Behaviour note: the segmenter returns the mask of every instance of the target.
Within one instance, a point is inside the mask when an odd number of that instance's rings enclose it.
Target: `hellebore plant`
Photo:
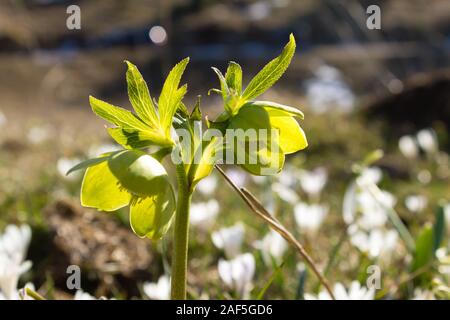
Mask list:
[[[174,239],[172,260],[171,295],[173,299],[185,299],[188,245],[189,209],[192,195],[198,182],[209,175],[216,164],[227,163],[237,164],[249,173],[256,175],[276,174],[283,169],[285,154],[294,153],[307,147],[307,139],[296,118],[303,119],[303,114],[297,109],[272,102],[254,100],[274,84],[286,70],[295,52],[295,40],[292,34],[288,43],[280,55],[265,66],[250,82],[243,91],[242,84],[242,69],[237,63],[231,61],[225,75],[213,67],[219,78],[220,89],[210,89],[223,97],[224,111],[212,122],[205,117],[207,129],[200,134],[202,117],[199,100],[190,114],[182,101],[187,89],[186,85],[180,86],[180,79],[190,59],[183,59],[170,71],[157,101],[151,98],[146,82],[136,67],[126,60],[128,69],[126,75],[129,98],[135,113],[100,100],[90,96],[90,102],[93,112],[114,126],[107,129],[111,137],[125,149],[104,154],[97,158],[83,161],[68,172],[87,168],[81,187],[81,205],[105,211],[112,211],[130,205],[130,222],[132,230],[140,237],[158,240],[166,234],[174,217]],[[167,172],[161,162],[169,153],[175,166],[178,185],[176,198]],[[245,201],[251,206],[258,206],[254,200]],[[279,231],[283,228],[274,226]],[[270,224],[276,224],[271,219]]]

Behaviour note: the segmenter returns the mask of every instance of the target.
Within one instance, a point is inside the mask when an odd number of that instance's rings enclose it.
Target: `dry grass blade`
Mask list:
[[[320,272],[312,259],[303,247],[287,229],[263,207],[263,206],[249,191],[244,188],[239,188],[226,174],[217,164],[215,167],[221,174],[225,179],[241,197],[251,209],[255,213],[264,220],[277,232],[287,241],[294,246],[316,275],[331,297],[335,300],[334,295],[327,281],[324,277]]]

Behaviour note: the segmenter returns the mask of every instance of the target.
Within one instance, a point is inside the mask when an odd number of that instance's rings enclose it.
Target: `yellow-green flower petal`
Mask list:
[[[275,128],[279,130],[279,143],[281,148],[285,154],[295,153],[296,152],[305,149],[308,145],[306,136],[304,132],[295,118],[280,110],[269,109],[268,111],[272,128]]]
[[[257,106],[243,106],[239,111],[237,115],[230,120],[230,124],[228,128],[234,130],[235,134],[234,144],[235,162],[247,171],[255,175],[272,175],[278,173],[282,168],[284,164],[284,153],[279,144],[279,133],[272,137],[272,126],[269,114],[263,107]],[[246,135],[237,135],[238,130],[242,130],[241,133]],[[250,146],[257,141],[257,145]],[[245,159],[239,159],[242,155]]]
[[[86,170],[82,184],[81,191],[81,204],[86,207],[90,207],[105,211],[113,211],[123,207],[129,204],[131,197],[130,193],[124,189],[120,188],[120,184],[117,178],[112,174],[106,161],[90,167]]]
[[[168,183],[161,185],[161,192],[155,195],[143,198],[136,197],[131,201],[130,216],[130,223],[133,230],[139,237],[147,237],[154,240],[158,240],[166,233],[170,226],[175,210],[175,199],[173,190],[170,184]]]
[[[108,165],[112,173],[119,181],[122,187],[126,188],[132,194],[140,196],[147,196],[159,194],[164,187],[163,186],[168,183],[168,175],[161,163],[151,156],[139,150],[126,150],[113,155],[108,161]]]

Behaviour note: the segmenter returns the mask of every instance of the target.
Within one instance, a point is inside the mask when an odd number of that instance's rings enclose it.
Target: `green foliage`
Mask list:
[[[117,126],[113,128],[108,128],[108,132],[114,140],[126,148],[130,149],[148,147],[146,146],[155,145],[163,147],[169,147],[174,145],[170,133],[170,129],[172,125],[172,119],[181,102],[187,89],[186,85],[178,88],[181,77],[190,59],[184,59],[171,70],[165,82],[160,96],[158,105],[159,116],[151,97],[146,83],[138,69],[131,62],[126,61],[128,68],[126,75],[129,99],[136,113],[135,114],[123,108],[117,107],[90,96],[90,102],[92,109],[98,116]]]
[[[435,218],[435,222],[433,226],[434,240],[433,249],[436,251],[440,246],[445,236],[446,228],[446,219],[444,210],[445,210],[443,205],[440,205],[437,210],[436,213]]]
[[[172,119],[187,90],[187,86],[185,85],[180,88],[178,88],[181,77],[189,61],[189,58],[185,58],[174,67],[170,72],[164,84],[158,101],[160,117],[160,122],[165,132],[166,136],[170,136],[170,130],[172,123]]]
[[[225,76],[226,83],[230,91],[232,91],[235,95],[239,95],[240,96],[242,92],[242,70],[240,66],[240,65],[235,62],[231,61],[228,66]]]
[[[304,133],[295,118],[303,119],[303,113],[297,109],[268,101],[251,101],[272,86],[286,70],[295,52],[295,41],[292,35],[280,56],[268,63],[251,81],[246,89],[242,91],[242,69],[236,62],[229,63],[225,76],[217,69],[213,68],[219,79],[224,105],[224,112],[213,122],[207,121],[208,130],[202,135],[200,131],[202,116],[199,97],[191,113],[182,101],[187,90],[187,85],[180,86],[181,78],[188,63],[188,57],[174,66],[167,76],[157,103],[152,99],[147,85],[137,67],[128,61],[126,75],[128,95],[135,113],[92,97],[90,101],[93,112],[115,126],[107,129],[110,136],[127,150],[106,154],[94,159],[87,160],[72,168],[69,172],[87,168],[82,184],[81,193],[81,205],[107,211],[112,211],[130,205],[130,226],[138,236],[158,240],[167,232],[176,211],[174,245],[172,294],[174,298],[185,298],[188,223],[190,198],[197,183],[211,173],[216,163],[233,141],[234,155],[244,155],[243,159],[238,157],[234,160],[245,170],[256,175],[274,174],[282,170],[286,155],[307,148],[307,141]],[[182,161],[176,164],[178,187],[178,205],[166,171],[160,161],[172,151]],[[240,134],[234,136],[232,141],[226,141],[225,129],[232,129]],[[152,156],[142,149],[153,145],[159,148]],[[171,128],[180,129],[177,139],[172,139]],[[272,281],[272,277],[260,294],[261,299]],[[257,142],[257,149],[249,149],[249,143]],[[219,135],[211,129],[220,129]],[[249,136],[245,131],[251,131]]]
[[[305,134],[295,118],[304,119],[303,113],[295,108],[268,101],[251,101],[271,87],[282,75],[286,70],[295,52],[295,39],[291,33],[289,41],[280,55],[265,66],[250,82],[242,94],[242,68],[236,63],[231,61],[224,76],[218,69],[213,68],[219,79],[221,89],[220,91],[224,101],[224,111],[215,121],[211,122],[211,127],[224,131],[231,128],[235,132],[251,130],[256,130],[256,138],[245,134],[241,138],[234,136],[232,141],[226,141],[227,147],[233,150],[235,155],[244,155],[244,161],[235,158],[236,162],[245,170],[254,175],[270,175],[280,172],[284,164],[285,155],[305,149],[308,145]],[[263,137],[259,136],[262,129],[267,133]],[[256,140],[257,148],[250,148]],[[272,137],[272,131],[278,133]]]
[[[216,68],[212,68],[217,75],[219,79],[221,90],[212,89],[209,91],[220,92],[224,101],[224,107],[226,112],[220,119],[216,119],[219,123],[238,113],[239,109],[247,102],[259,96],[271,87],[284,73],[288,67],[295,52],[296,45],[294,36],[291,33],[289,41],[279,56],[268,63],[250,82],[242,94],[242,70],[239,64],[235,62],[230,62],[225,76]]]
[[[128,93],[129,99],[134,109],[139,117],[146,123],[150,126],[155,128],[159,127],[159,121],[157,113],[151,97],[146,83],[142,76],[137,67],[128,61],[125,61],[128,67],[126,74]]]
[[[429,223],[423,227],[416,240],[414,256],[412,264],[412,272],[417,271],[423,268],[429,267],[434,257],[434,252],[435,252],[433,248],[434,244],[434,239],[433,228]]]
[[[296,44],[294,36],[291,33],[288,44],[284,48],[281,55],[271,61],[252,79],[242,95],[243,100],[247,101],[255,98],[263,93],[268,89],[281,77],[288,67],[295,52]]]

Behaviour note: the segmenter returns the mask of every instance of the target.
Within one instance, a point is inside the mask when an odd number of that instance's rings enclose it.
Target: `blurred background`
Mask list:
[[[126,94],[125,59],[136,64],[147,81],[152,95],[157,96],[170,67],[186,56],[192,58],[182,81],[189,83],[187,105],[192,107],[198,95],[202,95],[202,110],[212,118],[222,110],[221,97],[206,92],[219,84],[211,66],[224,70],[231,59],[243,67],[245,84],[270,60],[278,55],[292,32],[297,39],[297,51],[289,70],[262,98],[297,107],[306,114],[301,124],[309,139],[309,149],[289,157],[287,167],[298,180],[291,181],[278,177],[252,179],[237,168],[227,168],[231,176],[257,194],[303,242],[331,279],[347,284],[356,279],[363,283],[365,273],[358,268],[375,260],[347,237],[347,222],[342,216],[342,203],[345,192],[355,177],[352,167],[375,149],[383,149],[386,155],[375,164],[382,173],[381,186],[396,197],[394,208],[415,239],[426,222],[434,223],[438,209],[450,201],[449,137],[450,123],[450,2],[445,0],[411,0],[379,1],[351,0],[256,0],[167,0],[75,1],[53,0],[1,0],[0,9],[0,231],[8,224],[29,224],[33,232],[27,256],[34,266],[21,277],[21,284],[30,280],[41,293],[53,298],[70,298],[73,292],[66,287],[66,267],[71,264],[81,265],[83,272],[83,289],[93,295],[126,298],[143,296],[143,281],[156,281],[166,272],[171,239],[155,244],[136,238],[127,226],[127,209],[110,215],[80,208],[79,201],[80,175],[65,176],[65,172],[79,161],[116,148],[103,128],[104,122],[92,114],[88,101],[89,94],[126,108],[130,107]],[[318,287],[312,274],[305,283],[299,275],[298,256],[292,251],[283,252],[285,264],[281,271],[270,263],[263,263],[265,250],[253,242],[267,234],[269,228],[255,219],[230,188],[215,189],[221,178],[215,174],[193,201],[199,205],[200,215],[217,211],[219,218],[204,233],[199,232],[191,239],[190,297],[239,298],[217,272],[217,260],[224,258],[223,249],[212,244],[210,233],[242,221],[246,229],[241,251],[252,251],[257,262],[252,286],[256,291],[271,279],[273,283],[266,294],[267,298],[294,298],[304,296],[298,292],[318,292]],[[413,298],[411,287],[391,292],[397,277],[409,275],[408,254],[399,239],[396,257],[388,265],[383,296]],[[301,203],[326,207],[327,217],[318,231],[310,232],[291,211]],[[299,180],[307,172],[320,174],[312,180],[325,179],[318,195],[311,196]],[[79,5],[81,16],[81,30],[69,30],[66,25],[68,5]],[[374,4],[381,8],[381,30],[367,29],[367,7]],[[432,276],[422,290],[430,290]]]

